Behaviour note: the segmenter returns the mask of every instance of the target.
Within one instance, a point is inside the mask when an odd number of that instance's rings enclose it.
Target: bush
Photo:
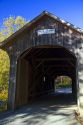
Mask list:
[[[3,111],[7,110],[7,105],[8,95],[8,91],[6,90],[2,91],[0,93],[0,112]]]
[[[3,101],[7,101],[8,99],[8,91],[6,90],[4,90],[0,92],[0,100]]]
[[[60,83],[55,86],[58,88],[66,88],[71,87],[71,84],[67,83],[62,83],[64,84]]]

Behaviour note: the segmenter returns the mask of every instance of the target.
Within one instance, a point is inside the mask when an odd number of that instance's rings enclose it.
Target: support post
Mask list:
[[[9,82],[8,95],[8,109],[14,110],[15,108],[15,100],[16,86],[16,77],[17,67],[17,63],[16,58],[13,57],[15,56],[11,56],[10,59],[10,75],[9,79],[10,77]]]

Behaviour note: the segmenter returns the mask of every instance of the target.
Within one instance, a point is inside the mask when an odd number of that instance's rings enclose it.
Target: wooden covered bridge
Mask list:
[[[72,81],[72,91],[74,96],[76,96],[79,108],[79,109],[83,110],[83,34],[80,29],[69,23],[64,21],[59,18],[48,12],[44,11],[38,16],[15,33],[0,44],[0,48],[6,51],[8,54],[10,58],[10,70],[9,87],[8,108],[13,109],[14,109],[20,106],[28,104],[28,102],[37,96],[45,93],[48,92],[54,91],[54,79],[59,75],[65,75],[71,77]]]

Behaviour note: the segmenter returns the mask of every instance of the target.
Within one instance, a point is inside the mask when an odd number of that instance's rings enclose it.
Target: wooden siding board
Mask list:
[[[62,46],[66,48],[70,51],[76,54],[76,50],[77,48],[80,49],[82,44],[83,44],[83,36],[79,33],[78,33],[75,31],[71,29],[71,32],[70,30],[69,32],[70,28],[64,25],[59,22],[56,22],[58,21],[51,19],[53,18],[47,18],[47,17],[43,19],[38,23],[34,26],[28,31],[27,30],[21,34],[18,38],[17,37],[11,46],[12,48],[10,51],[10,46],[7,48],[5,49],[7,50],[10,57],[11,63],[10,76],[10,80],[11,78],[10,82],[12,81],[14,83],[12,84],[16,84],[13,80],[14,78],[16,82],[16,74],[17,70],[16,63],[18,61],[18,57],[26,50],[27,50],[32,47],[34,47],[40,45],[57,45]],[[44,29],[51,29],[49,28],[55,29],[55,34],[46,34],[38,36],[37,31],[37,30]],[[14,96],[12,100],[11,98],[12,92],[13,90],[15,95],[15,89],[18,90],[18,86],[16,89],[15,86],[15,85],[13,85],[13,89],[11,86],[11,83],[10,84],[9,96],[11,97],[9,97],[12,103],[13,107],[14,107],[13,101],[14,103]],[[23,103],[23,99],[21,100],[22,102],[20,103]]]

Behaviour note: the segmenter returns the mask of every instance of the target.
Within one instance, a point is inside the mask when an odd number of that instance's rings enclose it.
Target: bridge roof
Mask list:
[[[62,19],[51,13],[47,11],[43,11],[43,12],[31,21],[23,26],[22,28],[17,31],[9,37],[2,42],[0,44],[0,48],[4,48],[4,47],[8,42],[12,42],[12,40],[18,36],[20,34],[27,29],[31,27],[31,25],[35,24],[35,22],[42,18],[43,18],[43,16],[47,15],[48,16],[63,24],[72,29],[81,34],[83,34],[82,30],[74,25],[66,21],[65,21]]]

